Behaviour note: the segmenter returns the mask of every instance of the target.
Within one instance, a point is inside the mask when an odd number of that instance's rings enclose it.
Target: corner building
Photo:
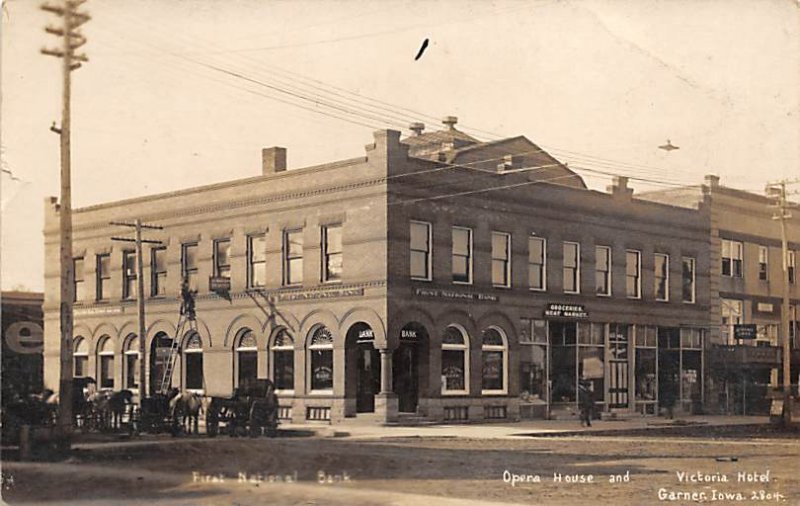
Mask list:
[[[415,135],[401,140],[399,131],[376,131],[363,157],[288,171],[284,148],[264,149],[262,176],[84,208],[74,212],[75,304],[75,374],[96,377],[101,388],[139,390],[135,255],[131,244],[110,241],[121,232],[109,222],[137,219],[163,226],[164,231],[147,235],[163,244],[143,249],[147,321],[146,349],[147,393],[158,389],[173,338],[180,341],[172,385],[210,395],[229,396],[238,384],[250,378],[273,378],[281,400],[280,417],[294,421],[338,421],[355,416],[387,422],[411,418],[452,421],[574,416],[579,379],[589,380],[601,410],[655,414],[665,401],[687,410],[702,407],[706,331],[709,311],[707,222],[698,211],[636,199],[622,177],[605,193],[587,190],[582,179],[523,136],[483,143],[456,129],[456,118],[447,117],[444,130],[424,133],[421,125],[411,125]],[[46,203],[45,383],[51,388],[58,386],[58,204],[52,199]],[[184,277],[197,292],[197,328],[178,329],[180,283]],[[210,290],[210,278],[229,278],[230,290],[225,298]]]

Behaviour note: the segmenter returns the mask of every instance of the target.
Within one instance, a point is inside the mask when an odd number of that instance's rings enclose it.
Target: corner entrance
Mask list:
[[[356,413],[371,413],[375,411],[375,395],[380,392],[381,365],[379,352],[374,346],[374,333],[370,326],[363,322],[359,322],[350,327],[346,336],[347,356],[350,367],[354,366],[352,373],[348,374],[348,378],[355,381]]]
[[[418,407],[420,386],[420,364],[422,357],[423,344],[427,342],[427,332],[421,324],[411,323],[401,329],[399,345],[393,354],[393,381],[394,391],[398,397],[398,411],[402,413],[415,413]]]

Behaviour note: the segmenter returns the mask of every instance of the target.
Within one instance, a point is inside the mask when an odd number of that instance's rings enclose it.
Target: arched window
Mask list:
[[[74,377],[86,377],[87,372],[89,349],[88,342],[82,337],[76,337],[74,341],[74,349],[73,353],[74,365],[73,373]]]
[[[292,391],[294,388],[294,341],[286,329],[281,329],[276,333],[271,346],[272,377],[277,390],[283,390]]]
[[[442,336],[442,353],[441,357],[442,373],[442,394],[448,395],[459,394],[468,394],[469,384],[469,339],[467,333],[462,327],[455,325],[449,325]]]
[[[198,333],[194,332],[187,337],[183,350],[183,376],[185,389],[190,390],[203,390],[204,386],[203,375],[203,356],[202,341]]]
[[[508,357],[507,350],[507,340],[503,332],[498,327],[489,327],[482,332],[482,394],[507,394],[507,361]]]
[[[126,389],[138,389],[139,375],[140,371],[139,364],[139,340],[135,335],[131,334],[127,339],[124,349],[124,359],[125,363],[124,372],[124,384]]]
[[[101,338],[97,347],[97,375],[99,388],[104,389],[114,389],[114,354],[113,343],[110,337],[106,335]]]
[[[312,391],[331,391],[333,388],[333,336],[327,327],[323,326],[317,326],[311,334],[308,347],[311,365],[310,363],[311,378],[310,385]]]
[[[253,381],[257,378],[257,342],[255,334],[248,327],[239,331],[237,339],[236,348],[237,369],[238,371],[237,378],[238,380],[237,385],[241,385]]]

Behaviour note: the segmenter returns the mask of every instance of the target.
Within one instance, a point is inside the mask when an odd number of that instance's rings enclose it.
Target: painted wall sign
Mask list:
[[[333,290],[317,291],[301,292],[281,293],[277,294],[277,301],[292,301],[309,300],[333,298],[343,297],[364,296],[364,288],[354,288],[352,289],[345,289]]]
[[[766,312],[771,313],[775,310],[773,304],[769,303],[758,303],[757,306],[757,311],[762,312]]]
[[[401,339],[410,340],[416,340],[418,339],[418,335],[416,330],[404,329],[402,330],[401,331]]]
[[[497,302],[499,298],[495,295],[472,292],[461,292],[449,290],[420,288],[415,288],[415,295],[461,300],[468,300],[486,302]]]
[[[116,314],[124,313],[124,309],[120,306],[112,306],[104,307],[100,307],[74,308],[73,312],[75,316],[97,315]]]
[[[544,312],[544,317],[572,318],[581,319],[585,319],[589,317],[588,313],[583,305],[571,304],[549,303]]]

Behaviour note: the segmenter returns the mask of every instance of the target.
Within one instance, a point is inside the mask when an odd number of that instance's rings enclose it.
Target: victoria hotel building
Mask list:
[[[523,136],[483,143],[456,128],[456,118],[447,117],[441,130],[427,132],[417,123],[407,139],[394,130],[378,131],[359,157],[317,166],[287,170],[285,148],[264,148],[261,174],[255,177],[88,207],[74,211],[75,303],[74,374],[96,377],[99,387],[151,395],[160,385],[173,340],[180,345],[172,385],[206,395],[227,396],[249,378],[271,378],[279,391],[281,418],[298,422],[365,418],[380,423],[416,420],[476,421],[575,416],[579,381],[588,380],[600,412],[656,414],[668,403],[688,413],[703,409],[710,299],[708,222],[703,211],[639,199],[620,176],[606,192],[588,190],[582,178]],[[58,203],[46,201],[45,384],[52,389],[58,386],[59,328]],[[144,247],[146,336],[137,336],[136,259],[132,244],[110,240],[125,232],[109,222],[136,220],[163,226],[145,235],[162,243]],[[185,278],[196,292],[197,323],[178,332],[181,281]],[[209,278],[227,278],[231,287],[225,294],[210,290]],[[139,360],[146,360],[147,378],[139,378]],[[139,339],[146,339],[146,357],[139,357]]]

